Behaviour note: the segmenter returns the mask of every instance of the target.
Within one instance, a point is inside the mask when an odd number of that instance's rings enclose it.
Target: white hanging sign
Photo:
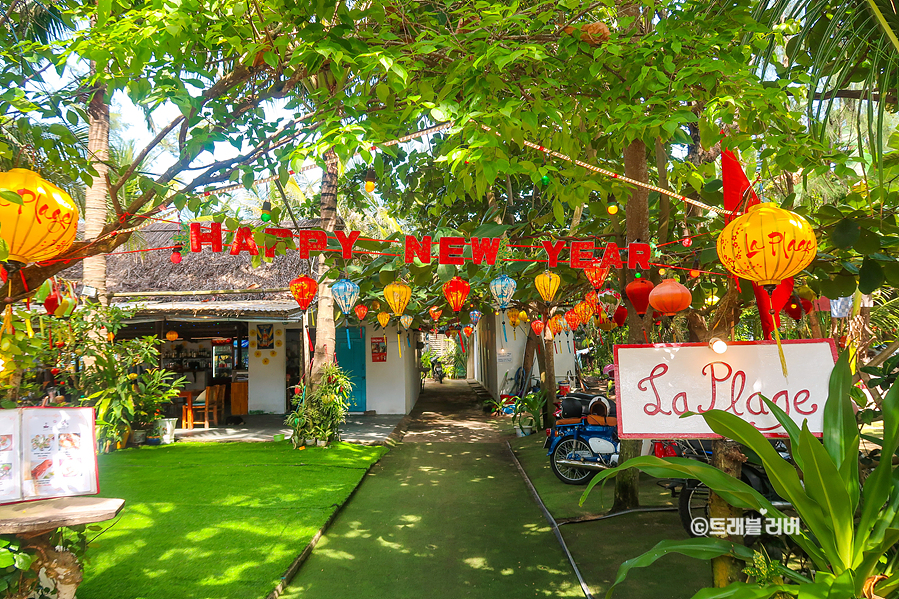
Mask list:
[[[718,409],[733,413],[751,424],[768,437],[787,437],[786,433],[762,400],[763,395],[784,410],[800,427],[805,419],[812,434],[822,434],[824,404],[827,398],[830,375],[837,358],[837,351],[832,339],[782,341],[789,376],[784,377],[775,341],[730,342],[724,354],[717,354],[705,343],[639,345],[618,345],[614,347],[619,437],[647,439],[698,438],[717,438],[701,416],[681,417],[686,412],[701,413],[711,409]]]

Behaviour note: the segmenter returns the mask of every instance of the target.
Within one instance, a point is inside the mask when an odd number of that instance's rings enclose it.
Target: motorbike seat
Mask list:
[[[586,416],[587,425],[617,427],[617,417],[591,415]]]
[[[577,417],[575,418],[564,418],[556,420],[556,425],[567,425],[578,424],[582,423],[582,418]]]

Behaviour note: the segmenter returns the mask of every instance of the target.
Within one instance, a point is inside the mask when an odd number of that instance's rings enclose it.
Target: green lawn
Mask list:
[[[328,448],[293,450],[288,442],[268,443],[180,443],[169,446],[124,450],[100,457],[101,496],[125,498],[126,502],[119,519],[102,524],[106,530],[89,547],[84,582],[78,590],[78,599],[142,599],[179,597],[261,599],[271,591],[294,559],[358,484],[369,465],[384,455],[386,448],[337,443]]]

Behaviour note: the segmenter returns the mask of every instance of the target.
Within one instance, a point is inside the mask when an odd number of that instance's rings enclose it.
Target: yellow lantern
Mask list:
[[[386,301],[393,311],[394,315],[399,316],[403,313],[410,300],[411,294],[411,288],[400,280],[389,284],[385,287],[384,292]]]
[[[79,209],[67,193],[30,170],[17,168],[0,174],[0,188],[16,191],[22,198],[24,203],[20,205],[8,201],[0,197],[0,236],[9,246],[9,261],[25,264],[50,259],[66,251],[71,245],[76,233]]]
[[[516,328],[520,321],[519,312],[513,310],[509,312],[509,321],[512,326]]]
[[[519,313],[519,321],[523,323],[528,322],[528,316],[526,312],[527,311],[521,310]]]
[[[382,328],[386,328],[387,324],[388,324],[390,319],[390,315],[386,312],[381,312],[377,315],[377,319]]]
[[[811,226],[802,216],[780,208],[771,203],[753,205],[746,213],[736,218],[727,225],[717,240],[717,253],[723,265],[733,274],[765,286],[770,293],[781,281],[797,274],[814,260],[817,250],[817,242]]]
[[[558,275],[548,270],[546,270],[535,278],[536,285],[537,289],[544,301],[551,302],[559,288],[561,280]]]
[[[761,284],[770,295],[781,281],[797,274],[814,260],[817,250],[817,242],[811,226],[802,216],[780,208],[770,202],[751,206],[747,212],[731,221],[722,232],[717,241],[717,253],[722,263],[733,275]],[[775,326],[774,331],[784,376],[787,377],[787,368],[781,345],[779,330]]]

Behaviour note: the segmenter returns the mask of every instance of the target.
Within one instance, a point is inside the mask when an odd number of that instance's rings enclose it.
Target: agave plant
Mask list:
[[[861,487],[859,476],[859,434],[849,392],[853,381],[847,352],[839,358],[830,379],[829,394],[824,409],[823,440],[812,435],[805,421],[801,428],[780,408],[766,399],[766,404],[789,435],[796,468],[781,458],[765,437],[751,425],[731,413],[713,409],[701,415],[715,433],[742,443],[760,457],[778,494],[792,504],[802,523],[801,530],[790,537],[807,555],[814,571],[812,578],[779,563],[773,563],[774,575],[753,582],[734,582],[726,587],[699,591],[693,599],[733,598],[762,599],[774,596],[797,596],[811,599],[837,597],[842,599],[879,596],[888,599],[899,597],[899,555],[893,547],[899,540],[899,481],[891,459],[882,459]],[[653,476],[698,479],[733,506],[757,511],[775,519],[787,517],[751,487],[709,465],[683,458],[661,459],[648,455],[628,461],[621,467],[600,473],[594,478],[581,499],[582,504],[593,486],[633,466]],[[621,582],[632,568],[646,566],[667,553],[676,552],[704,560],[727,554],[757,566],[759,554],[744,546],[716,538],[698,538],[686,540],[663,541],[648,552],[621,565],[615,584]],[[883,456],[893,456],[899,446],[899,386],[894,385],[884,398],[882,408],[884,420]]]

